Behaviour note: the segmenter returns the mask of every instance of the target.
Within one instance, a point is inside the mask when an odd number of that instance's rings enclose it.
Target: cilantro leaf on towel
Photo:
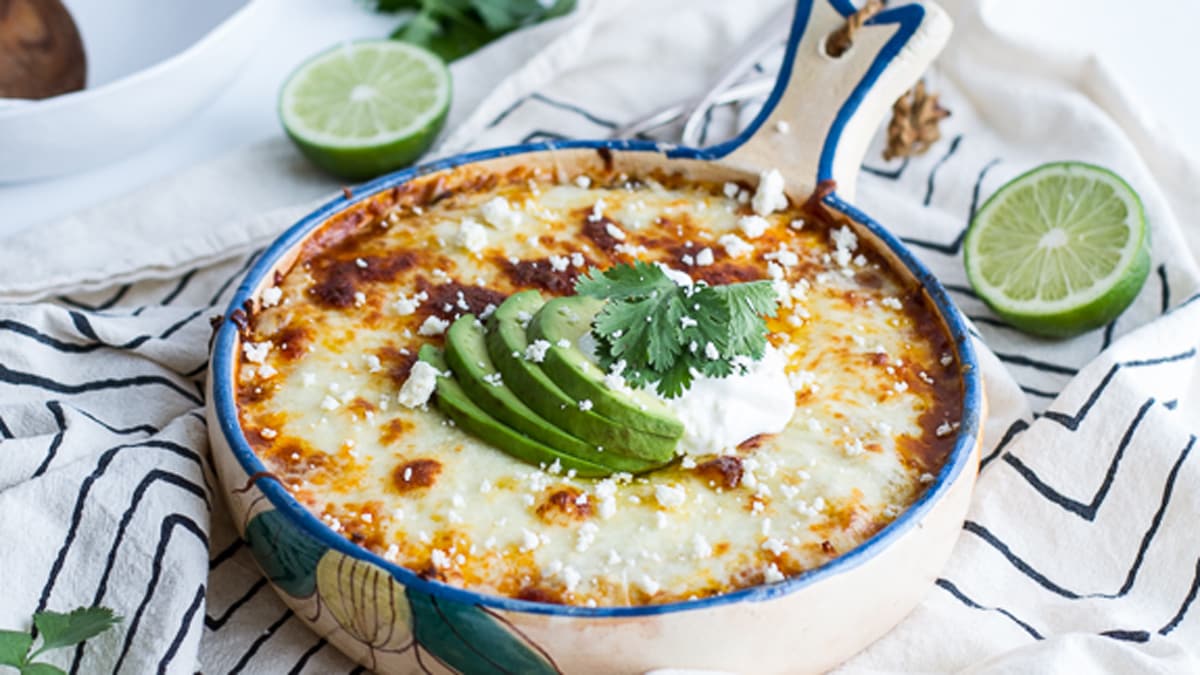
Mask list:
[[[41,640],[40,647],[30,652],[35,638],[28,632],[9,630],[0,630],[0,664],[17,668],[22,675],[50,675],[64,672],[55,666],[33,660],[45,652],[81,643],[103,632],[121,621],[121,617],[115,616],[112,610],[102,607],[78,608],[70,613],[45,611],[34,614],[33,621]]]
[[[411,17],[393,32],[392,38],[428,48],[448,62],[465,56],[511,31],[568,13],[574,8],[576,0],[556,0],[552,3],[544,3],[537,0],[367,0],[376,11],[385,12],[416,11]]]

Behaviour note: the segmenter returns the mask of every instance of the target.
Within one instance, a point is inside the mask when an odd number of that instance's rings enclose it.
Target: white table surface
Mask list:
[[[20,184],[0,185],[0,237],[123,194],[141,185],[260,139],[282,134],[275,112],[276,95],[282,82],[300,61],[324,47],[345,39],[385,36],[395,25],[397,19],[371,13],[355,0],[286,0],[287,11],[239,77],[220,97],[171,135],[141,153],[102,168],[63,177]],[[1194,71],[1200,52],[1193,26],[1200,24],[1200,1],[1188,0],[986,0],[995,3],[992,13],[1008,33],[1035,42],[1093,51],[1125,80],[1187,151],[1200,154],[1200,126],[1194,120],[1200,108],[1200,91]]]

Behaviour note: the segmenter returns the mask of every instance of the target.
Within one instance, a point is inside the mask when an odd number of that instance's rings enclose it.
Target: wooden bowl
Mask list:
[[[59,0],[0,0],[0,97],[10,98],[41,99],[82,89],[86,79],[86,58],[79,32],[69,12]]]

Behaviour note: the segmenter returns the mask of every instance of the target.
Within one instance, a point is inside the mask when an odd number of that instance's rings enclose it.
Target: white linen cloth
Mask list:
[[[1200,511],[1200,382],[1196,370],[1200,340],[1200,235],[1192,214],[1200,212],[1200,169],[1171,146],[1097,62],[1036,52],[1000,36],[987,23],[986,5],[950,3],[957,31],[930,80],[954,115],[943,124],[944,137],[926,156],[884,164],[877,137],[860,180],[857,204],[903,237],[943,281],[975,327],[989,405],[983,468],[966,525],[948,565],[919,608],[896,629],[843,667],[845,672],[1200,672],[1200,543],[1195,524]],[[209,466],[201,405],[210,316],[219,313],[258,249],[337,185],[307,169],[283,140],[275,138],[126,197],[0,243],[0,382],[0,628],[26,627],[33,611],[100,604],[115,608],[126,622],[77,650],[49,657],[74,672],[332,673],[361,671],[307,629],[270,591],[230,525]],[[508,38],[455,66],[456,96],[473,104],[459,109],[439,152],[444,154],[541,137],[598,137],[619,123],[701,90],[750,31],[781,3],[645,2],[587,2],[572,16]],[[1005,327],[968,291],[958,246],[974,207],[1006,180],[1038,164],[1057,159],[1085,159],[1117,170],[1141,193],[1153,231],[1152,274],[1134,305],[1111,325],[1065,342],[1038,341]]]

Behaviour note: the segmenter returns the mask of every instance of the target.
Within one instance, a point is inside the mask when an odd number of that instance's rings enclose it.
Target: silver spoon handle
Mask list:
[[[610,138],[629,138],[662,127],[675,121],[697,108],[702,99],[697,97],[672,104],[631,122],[613,131]],[[730,87],[718,93],[712,102],[713,107],[763,96],[769,93],[775,84],[775,77],[763,77]]]
[[[744,52],[732,60],[716,79],[714,85],[700,98],[699,102],[693,109],[684,126],[681,143],[687,146],[696,147],[699,141],[705,113],[713,105],[720,94],[731,86],[741,77],[770,50],[777,47],[787,37],[790,26],[790,19],[794,8],[788,2],[781,10],[772,15],[754,31],[747,41]]]

